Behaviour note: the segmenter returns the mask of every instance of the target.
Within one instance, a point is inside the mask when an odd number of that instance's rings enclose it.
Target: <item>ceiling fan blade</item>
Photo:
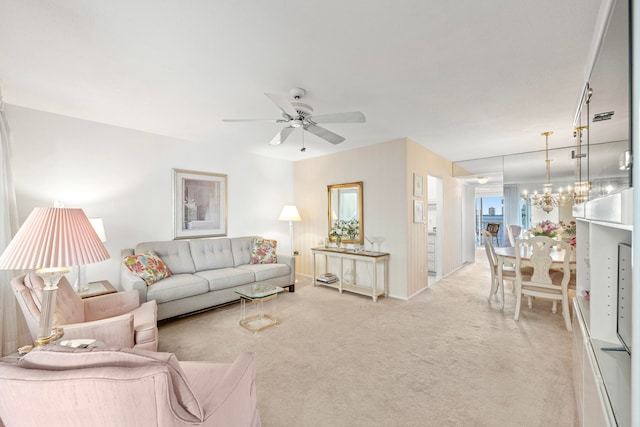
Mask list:
[[[282,111],[286,114],[291,117],[297,117],[299,114],[293,106],[290,101],[286,96],[282,95],[269,93],[265,93],[266,96]]]
[[[279,145],[283,143],[286,139],[295,129],[294,127],[285,127],[270,141],[270,145]]]
[[[364,123],[366,119],[363,113],[358,111],[354,112],[347,112],[330,114],[318,115],[312,115],[310,119],[315,123]]]
[[[326,129],[322,127],[318,126],[314,124],[308,124],[304,126],[304,129],[321,138],[333,144],[338,144],[344,141],[345,138]]]
[[[280,119],[222,119],[223,122],[270,122],[275,123],[284,122],[284,120]]]

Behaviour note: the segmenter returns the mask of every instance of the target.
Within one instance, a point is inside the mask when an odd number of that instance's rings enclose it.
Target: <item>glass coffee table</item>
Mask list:
[[[277,295],[285,290],[281,287],[265,283],[240,288],[235,291],[240,297],[241,309],[241,317],[239,324],[246,329],[252,332],[256,333],[278,323],[274,315],[265,313],[264,306],[265,302],[271,301],[271,311],[275,313]],[[247,301],[255,308],[254,314],[247,314]]]

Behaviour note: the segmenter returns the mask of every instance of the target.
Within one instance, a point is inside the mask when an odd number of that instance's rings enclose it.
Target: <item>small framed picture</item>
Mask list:
[[[424,202],[420,200],[414,200],[414,223],[423,223],[424,221]]]
[[[227,232],[227,175],[214,173],[202,172],[179,169],[173,169],[174,180],[173,185],[173,239],[219,236],[226,236]]]
[[[421,175],[417,174],[414,173],[413,178],[413,195],[417,197],[421,197],[424,195],[423,186],[423,178]]]

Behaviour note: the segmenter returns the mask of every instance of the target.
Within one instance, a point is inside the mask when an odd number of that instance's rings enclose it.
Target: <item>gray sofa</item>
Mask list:
[[[174,317],[238,300],[239,296],[234,290],[244,286],[261,283],[267,283],[286,288],[293,293],[295,289],[295,258],[289,255],[277,254],[277,263],[269,264],[250,264],[254,236],[233,238],[212,238],[139,243],[135,249],[122,249],[122,257],[154,250],[171,271],[173,275],[150,285],[148,285],[121,262],[120,285],[125,290],[135,290],[139,292],[140,302],[156,300],[158,320]]]

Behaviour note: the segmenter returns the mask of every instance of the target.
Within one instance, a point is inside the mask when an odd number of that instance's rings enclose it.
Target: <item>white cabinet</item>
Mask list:
[[[611,408],[610,400],[603,382],[593,348],[585,324],[581,307],[576,298],[574,302],[573,318],[574,348],[573,354],[574,360],[573,378],[575,391],[579,412],[580,425],[586,427],[618,426]]]
[[[632,190],[626,190],[621,193],[588,202],[573,213],[577,218],[577,295],[573,302],[574,310],[574,377],[577,402],[582,426],[631,426],[631,397],[632,391],[631,358],[626,351],[607,351],[602,349],[622,347],[617,335],[617,305],[618,247],[619,243],[632,244]]]

